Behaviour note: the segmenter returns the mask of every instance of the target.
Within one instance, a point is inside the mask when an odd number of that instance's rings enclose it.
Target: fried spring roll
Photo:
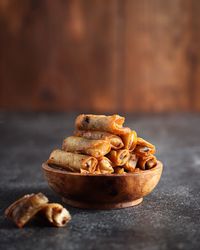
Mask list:
[[[101,157],[103,158],[99,160],[98,164],[98,168],[101,174],[102,172],[102,174],[113,173],[114,171],[114,170],[112,166],[112,162],[106,157]]]
[[[144,154],[142,152],[147,153],[148,150],[148,153],[154,154],[156,151],[156,150],[155,146],[142,138],[138,137],[137,140],[137,144],[136,148],[138,148],[139,154],[141,151],[142,155]]]
[[[98,162],[97,159],[91,156],[90,156],[79,154],[68,152],[63,151],[58,149],[55,149],[51,154],[48,161],[47,160],[48,163],[57,165],[64,169],[69,170],[75,172],[80,172],[82,168],[82,170],[85,170],[89,172],[89,173],[93,173],[95,170]]]
[[[44,195],[41,193],[37,193],[39,194],[28,194],[19,199],[12,204],[6,209],[5,213],[6,217],[11,219],[19,228],[21,228],[39,211],[47,202],[48,204],[48,198]]]
[[[115,134],[119,134],[119,135],[128,133],[130,130],[129,128],[123,127],[123,124],[125,120],[125,118],[118,115],[107,116],[103,115],[81,114],[76,118],[75,123],[76,129],[81,130],[82,130],[103,131],[108,132]]]
[[[115,167],[114,169],[114,173],[119,174],[126,174],[126,173],[123,167]]]
[[[80,137],[74,136],[69,136],[71,137],[67,137],[63,142],[62,148],[64,151],[81,153],[93,156],[94,157],[101,157],[107,154],[111,150],[111,146],[109,142],[105,140],[92,140]]]
[[[110,142],[111,146],[111,148],[116,150],[122,148],[124,145],[121,138],[118,136],[107,132],[101,131],[92,131],[78,130],[73,133],[77,136],[83,137],[88,139],[99,140],[106,140]]]
[[[57,227],[64,227],[71,219],[71,217],[67,209],[66,209],[61,205],[57,203],[49,203],[45,205],[44,205],[40,212],[41,214],[45,216],[48,221],[52,224]]]
[[[155,156],[150,154],[151,155],[146,156],[148,157],[143,157],[139,158],[137,165],[137,167],[138,167],[143,170],[147,170],[152,168],[156,166],[157,164],[157,160]]]
[[[120,149],[122,150],[111,150],[107,157],[109,158],[114,165],[115,166],[123,166],[128,160],[130,155],[129,150],[125,149]]]
[[[138,157],[134,154],[131,154],[128,161],[125,163],[123,167],[125,167],[123,168],[129,172],[134,172],[138,161]]]
[[[135,148],[137,144],[137,134],[134,130],[129,133],[125,134],[121,136],[124,144],[124,148],[127,149],[129,149],[129,151],[133,151]]]

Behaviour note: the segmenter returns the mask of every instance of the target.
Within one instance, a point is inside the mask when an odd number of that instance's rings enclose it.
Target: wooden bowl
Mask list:
[[[144,196],[148,195],[155,187],[158,183],[160,179],[162,172],[163,166],[161,162],[159,162],[155,168],[137,173],[119,174],[103,174],[95,175],[87,174],[73,173],[51,167],[45,162],[42,166],[44,173],[44,175],[50,187],[63,198],[63,201],[67,204],[75,207],[93,209],[106,209],[123,208],[127,207],[134,206],[142,202]]]

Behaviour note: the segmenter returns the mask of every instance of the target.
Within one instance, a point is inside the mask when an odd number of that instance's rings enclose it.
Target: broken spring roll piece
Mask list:
[[[82,170],[85,170],[89,172],[89,173],[93,173],[95,170],[98,162],[97,159],[91,156],[90,156],[79,154],[68,152],[63,151],[58,149],[55,149],[51,154],[48,161],[47,160],[48,163],[57,165],[64,169],[69,170],[73,172],[80,172],[82,168]]]
[[[134,172],[138,161],[138,157],[134,154],[130,154],[129,160],[125,163],[123,167],[125,167],[123,168],[129,172]]]
[[[124,148],[127,149],[129,149],[129,151],[133,151],[135,148],[137,144],[137,134],[134,130],[129,133],[125,134],[121,136],[124,144]]]
[[[126,174],[126,173],[123,167],[115,167],[114,169],[114,173],[119,174]]]
[[[41,193],[37,193],[39,194],[29,194],[24,196],[16,201],[7,208],[5,212],[6,217],[14,221],[15,224],[20,228],[21,228],[39,211],[47,202],[48,204],[48,198],[44,195]]]
[[[124,145],[121,138],[118,136],[107,132],[99,131],[92,131],[78,130],[73,133],[77,136],[82,137],[89,139],[98,140],[105,140],[110,142],[111,148],[116,150],[122,148]]]
[[[78,130],[83,130],[102,131],[109,132],[115,134],[120,134],[118,135],[124,134],[130,132],[130,129],[122,126],[125,120],[125,118],[118,115],[107,116],[103,115],[102,115],[82,114],[78,116],[75,121],[75,125]]]
[[[93,156],[94,157],[101,157],[105,155],[110,152],[111,148],[111,146],[109,142],[105,140],[92,140],[80,137],[74,136],[69,136],[71,137],[67,137],[63,142],[62,148],[64,151],[81,153]]]
[[[67,209],[66,209],[61,205],[57,203],[49,203],[45,205],[44,205],[40,212],[50,223],[57,227],[64,227],[71,219],[71,217]]]
[[[98,165],[98,171],[99,169],[100,173],[105,174],[109,173],[109,174],[114,172],[114,170],[112,166],[112,162],[106,157],[101,157],[103,158],[99,160]]]
[[[154,155],[150,155],[146,157],[143,157],[139,158],[137,165],[137,167],[138,167],[143,170],[147,170],[152,168],[156,166],[157,164],[157,160],[155,156]]]
[[[123,166],[128,160],[130,155],[129,150],[125,149],[120,149],[122,150],[111,150],[107,157],[109,158],[114,165],[115,166]]]

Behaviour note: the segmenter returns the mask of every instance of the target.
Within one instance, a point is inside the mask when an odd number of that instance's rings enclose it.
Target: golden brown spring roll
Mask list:
[[[123,167],[125,167],[123,168],[129,172],[134,172],[138,161],[138,156],[137,158],[136,154],[130,154],[129,160],[125,163]]]
[[[98,164],[98,168],[100,172],[100,173],[105,174],[109,173],[109,174],[114,172],[114,170],[112,166],[112,162],[106,157],[102,157],[99,161]]]
[[[157,151],[156,150],[155,146],[142,138],[138,137],[137,140],[137,144],[136,148],[138,152],[139,155],[140,153],[142,156],[147,154],[145,153],[149,154],[147,153],[153,154]]]
[[[63,142],[62,148],[64,151],[81,153],[93,156],[94,157],[101,157],[107,154],[111,150],[111,146],[109,142],[105,140],[92,140],[80,137],[74,136],[69,136],[71,137],[67,137]]]
[[[97,159],[91,156],[90,156],[79,154],[68,152],[63,151],[58,149],[55,149],[51,154],[48,161],[47,160],[48,163],[57,165],[64,169],[69,170],[75,172],[80,172],[82,168],[82,170],[86,170],[90,173],[93,173],[95,170],[98,162]]]
[[[137,166],[138,167],[143,170],[147,170],[152,168],[156,166],[157,164],[157,160],[155,156],[151,154],[146,157],[139,157],[138,161]]]
[[[126,174],[126,173],[123,167],[115,167],[114,169],[114,173],[117,174]]]
[[[44,195],[41,193],[37,193],[39,194],[29,194],[24,196],[13,203],[6,209],[5,213],[6,217],[10,219],[20,228],[21,228],[47,203],[48,203],[48,198]]]
[[[129,149],[129,151],[133,151],[135,148],[137,144],[137,134],[134,130],[129,133],[125,134],[121,136],[122,140],[123,140],[124,146],[125,149]]]
[[[110,142],[111,146],[111,148],[116,150],[122,148],[124,145],[121,138],[118,136],[107,132],[101,131],[92,131],[78,130],[74,132],[75,137],[76,136],[83,137],[88,139],[99,140],[106,140]]]
[[[71,219],[71,217],[67,209],[66,209],[61,205],[57,203],[47,203],[49,204],[44,205],[42,209],[40,210],[40,214],[41,214],[46,217],[47,220],[53,225],[57,227],[64,227]]]
[[[129,150],[125,149],[121,149],[119,150],[111,150],[107,157],[109,158],[114,165],[115,166],[123,166],[128,160],[130,155]]]
[[[107,116],[103,115],[82,114],[76,118],[75,123],[76,129],[81,130],[82,130],[103,131],[108,132],[115,134],[120,134],[118,135],[124,134],[130,132],[130,129],[122,126],[125,120],[125,118],[118,115]]]

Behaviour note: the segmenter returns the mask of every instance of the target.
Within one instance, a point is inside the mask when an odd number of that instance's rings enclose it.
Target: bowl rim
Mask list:
[[[42,165],[42,169],[45,171],[51,172],[58,173],[65,175],[80,176],[96,177],[94,176],[101,177],[109,176],[116,177],[128,176],[139,175],[144,175],[152,173],[155,173],[159,171],[162,171],[163,167],[163,163],[161,161],[157,161],[157,166],[151,169],[147,170],[145,170],[139,173],[137,172],[122,174],[115,174],[117,173],[111,174],[93,174],[81,173],[69,172],[65,170],[57,169],[55,169],[49,166],[50,165],[46,162],[45,161]]]

